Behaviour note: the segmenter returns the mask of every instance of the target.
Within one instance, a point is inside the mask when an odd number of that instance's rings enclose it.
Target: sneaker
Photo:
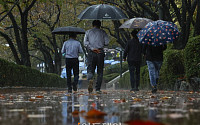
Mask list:
[[[91,93],[93,90],[93,80],[89,80],[88,88],[88,92]]]
[[[68,90],[68,93],[72,93],[72,90]]]
[[[130,91],[130,92],[139,91],[139,89],[137,88],[132,88]]]
[[[103,91],[97,90],[96,89],[96,94],[101,94],[102,92]]]
[[[152,93],[156,93],[157,91],[157,87],[156,86],[152,86]]]

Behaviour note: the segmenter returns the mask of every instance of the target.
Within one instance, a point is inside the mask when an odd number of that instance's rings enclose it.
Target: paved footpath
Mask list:
[[[82,89],[75,93],[70,94],[64,89],[49,89],[39,88],[25,89],[20,88],[16,89],[1,89],[0,94],[0,125],[79,125],[140,125],[138,124],[150,125],[200,125],[200,92],[160,91],[156,94],[151,94],[151,92],[142,90],[138,92],[132,93],[127,90],[103,90],[102,94],[95,94],[95,92],[89,95],[86,89]]]

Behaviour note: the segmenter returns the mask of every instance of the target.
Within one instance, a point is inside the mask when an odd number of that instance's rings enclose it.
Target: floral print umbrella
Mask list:
[[[156,46],[163,45],[172,42],[179,36],[179,32],[177,27],[174,23],[161,20],[156,20],[158,21],[149,22],[143,29],[139,31],[137,35],[139,39],[139,40],[142,44],[146,44]]]

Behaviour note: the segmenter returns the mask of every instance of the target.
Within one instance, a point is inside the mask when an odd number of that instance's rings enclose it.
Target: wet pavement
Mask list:
[[[102,94],[88,94],[87,90],[79,90],[79,92],[70,94],[65,90],[41,90],[43,89],[32,91],[22,91],[21,93],[19,89],[15,91],[0,92],[0,125],[79,125],[77,124],[84,125],[100,125],[139,125],[140,123],[134,121],[139,120],[146,125],[156,125],[160,124],[167,125],[200,125],[200,92],[161,91],[159,90],[157,94],[153,94],[149,91],[141,91],[132,93],[127,90],[102,90]]]

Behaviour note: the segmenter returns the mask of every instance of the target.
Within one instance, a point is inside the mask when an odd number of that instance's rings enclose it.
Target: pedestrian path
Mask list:
[[[19,125],[23,124],[30,125],[37,125],[41,124],[46,125],[78,125],[79,123],[83,125],[89,125],[89,123],[104,123],[110,125],[131,125],[134,123],[139,122],[140,124],[145,123],[145,124],[149,123],[157,125],[187,125],[188,123],[191,125],[198,125],[200,116],[200,92],[168,91],[160,91],[159,90],[157,94],[153,94],[149,91],[142,90],[138,92],[131,92],[128,90],[102,90],[102,94],[96,94],[95,91],[93,93],[89,94],[86,89],[81,89],[75,93],[67,93],[67,90],[57,89],[37,89],[33,91],[23,89],[23,91],[12,91],[5,93],[0,92],[0,125]]]

